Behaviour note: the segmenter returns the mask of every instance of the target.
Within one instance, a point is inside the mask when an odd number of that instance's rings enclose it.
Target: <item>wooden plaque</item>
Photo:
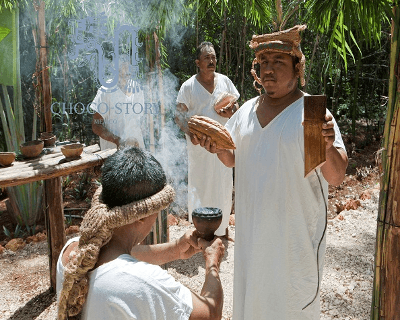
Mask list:
[[[314,95],[310,96],[304,96],[304,148],[305,158],[304,162],[305,166],[304,176],[307,177],[315,169],[321,166],[326,160],[326,143],[324,138],[322,135],[322,125],[325,121],[326,107],[326,102],[327,100],[325,95]]]

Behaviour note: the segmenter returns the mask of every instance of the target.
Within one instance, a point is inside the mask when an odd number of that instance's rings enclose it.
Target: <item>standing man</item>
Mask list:
[[[307,26],[297,26],[288,30],[254,37],[249,46],[256,51],[254,63],[260,63],[260,79],[252,68],[253,77],[264,88],[265,93],[246,102],[225,125],[237,146],[235,151],[217,149],[209,137],[201,139],[200,144],[213,153],[228,167],[235,167],[235,196],[236,226],[235,235],[234,320],[260,319],[267,320],[320,320],[320,303],[319,294],[326,243],[328,184],[339,185],[343,181],[348,162],[346,151],[336,122],[327,109],[321,133],[326,142],[326,162],[312,174],[304,179],[304,149],[303,126],[304,93],[298,89],[298,78],[304,86],[305,58],[300,48],[300,32]]]
[[[141,129],[140,120],[144,105],[144,95],[143,90],[137,81],[132,79],[129,67],[129,57],[123,54],[120,58],[118,83],[116,87],[110,89],[103,87],[99,89],[96,96],[91,105],[91,109],[95,112],[93,116],[92,127],[93,132],[100,137],[100,146],[102,150],[112,148],[128,145],[144,148],[144,143]]]
[[[216,230],[215,235],[220,236],[227,236],[227,230],[232,204],[233,176],[232,169],[226,167],[215,157],[196,145],[198,141],[193,139],[190,135],[187,122],[190,117],[194,115],[206,116],[219,122],[224,125],[229,117],[235,112],[237,105],[235,104],[230,108],[224,111],[217,113],[213,106],[220,96],[227,93],[233,95],[236,101],[239,97],[239,93],[229,78],[226,76],[215,72],[216,66],[216,55],[212,43],[208,42],[202,42],[196,51],[196,58],[195,62],[199,70],[199,72],[183,83],[178,94],[176,114],[175,121],[181,129],[186,134],[188,155],[188,206],[189,222],[193,221],[191,215],[194,209],[200,207],[216,207],[222,210],[223,218],[220,227]]]

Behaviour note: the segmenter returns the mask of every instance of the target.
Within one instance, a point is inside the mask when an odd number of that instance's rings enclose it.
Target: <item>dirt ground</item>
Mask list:
[[[358,232],[369,239],[369,251],[367,272],[369,279],[367,284],[361,283],[364,286],[371,286],[371,266],[373,259],[374,233],[379,184],[379,166],[376,162],[376,155],[379,148],[379,141],[373,140],[367,145],[359,142],[363,138],[351,139],[344,137],[350,160],[345,180],[339,187],[329,187],[328,237],[332,236],[337,245],[345,241],[349,243],[358,239]],[[9,240],[4,233],[0,232],[0,267],[0,319],[17,320],[34,319],[55,319],[56,311],[55,294],[49,290],[49,279],[47,241],[27,243],[24,248],[15,252],[2,249]],[[97,186],[98,172],[88,171],[89,178],[82,176],[82,173],[70,176],[68,180],[64,179],[64,204],[66,209],[66,225],[79,225],[80,219],[90,205],[90,198]],[[356,290],[357,284],[351,284],[351,274],[345,276],[350,278],[348,286],[344,284],[342,294],[337,295],[321,289],[321,302],[323,319],[367,319],[356,315],[363,314],[357,308],[366,308],[370,300],[366,297],[361,307],[356,307],[354,313],[348,312],[346,316],[341,316],[341,305],[350,299],[352,308],[355,294],[348,289]],[[173,262],[167,265],[169,273],[193,290],[200,292],[204,278],[204,262],[200,254],[189,260]],[[221,266],[221,278],[224,288],[224,319],[230,319],[232,312],[233,253],[234,243],[226,241],[226,256]],[[354,263],[341,251],[336,255],[335,246],[328,246],[326,260],[328,275],[324,281],[331,286],[339,286],[335,281],[342,281],[336,276],[329,276],[347,268],[348,264]],[[5,227],[12,232],[15,228],[7,215],[4,194],[0,204],[0,228]],[[177,238],[191,226],[183,219],[177,219],[178,225],[170,226],[170,239]],[[370,223],[357,231],[345,223],[351,222],[356,224],[363,221]],[[230,234],[234,238],[235,227],[230,225]],[[39,224],[36,231],[45,232],[44,227]],[[372,289],[368,287],[366,291],[362,291],[365,296]],[[343,230],[344,234],[334,234],[339,230]],[[367,220],[363,210],[368,210]]]

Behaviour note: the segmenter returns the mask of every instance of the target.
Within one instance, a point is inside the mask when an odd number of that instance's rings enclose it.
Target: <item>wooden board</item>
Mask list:
[[[305,158],[304,162],[305,166],[304,176],[307,177],[315,169],[321,166],[326,160],[326,145],[324,137],[322,135],[322,125],[325,121],[326,105],[326,95],[313,95],[311,96],[304,96],[304,148]]]

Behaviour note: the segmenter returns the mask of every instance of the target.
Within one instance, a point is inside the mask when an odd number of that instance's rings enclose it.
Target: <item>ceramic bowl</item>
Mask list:
[[[41,140],[34,140],[32,141],[26,142],[20,145],[20,150],[24,157],[25,156],[27,158],[33,158],[38,156],[41,152],[44,146],[44,142]]]
[[[222,220],[222,210],[218,208],[208,207],[201,207],[193,210],[192,215],[193,224],[199,233],[201,237],[210,242],[214,237],[214,233],[220,225]]]
[[[41,132],[40,138],[44,143],[44,147],[47,147],[54,146],[56,140],[56,136],[53,133],[49,132],[43,132],[42,134]]]
[[[3,166],[7,166],[11,165],[14,161],[16,157],[16,154],[13,152],[0,152],[0,164]]]
[[[61,147],[61,151],[66,158],[78,158],[81,154],[83,150],[83,145],[78,143],[74,143],[76,144],[69,144]]]

